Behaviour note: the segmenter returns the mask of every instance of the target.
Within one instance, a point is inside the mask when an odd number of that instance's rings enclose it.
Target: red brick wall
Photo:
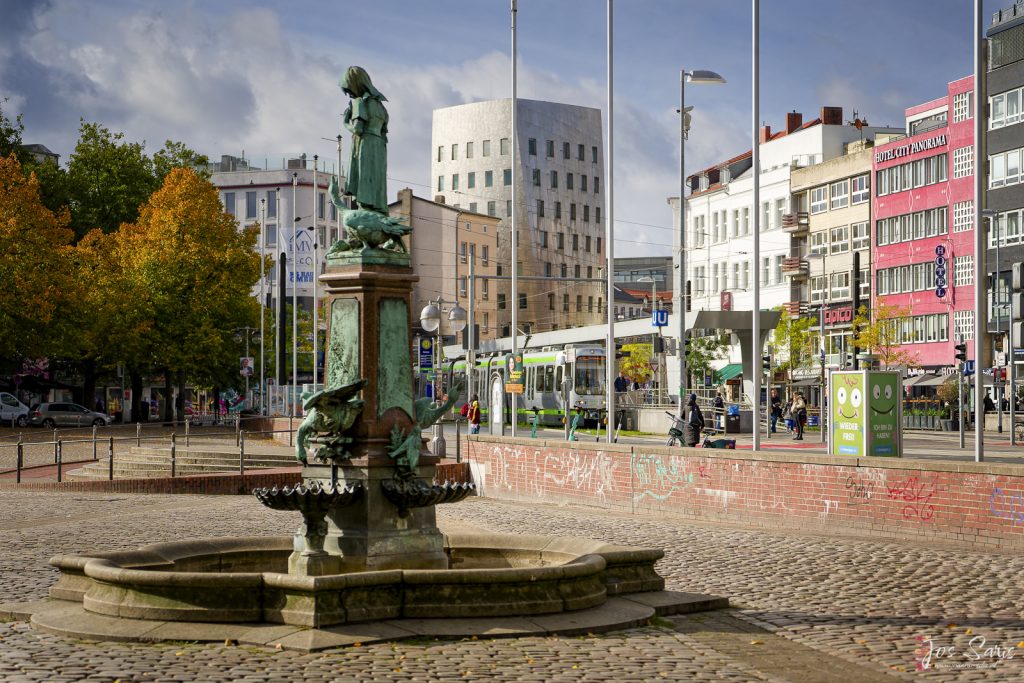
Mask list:
[[[734,451],[596,444],[474,436],[463,445],[463,458],[468,462],[481,495],[505,499],[596,506],[620,511],[664,514],[693,519],[733,522],[770,528],[784,527],[831,533],[921,538],[976,545],[1024,548],[1024,466],[874,458],[846,459],[801,454],[783,455]]]

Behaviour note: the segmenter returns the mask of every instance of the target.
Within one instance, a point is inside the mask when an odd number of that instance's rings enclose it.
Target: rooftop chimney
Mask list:
[[[771,137],[772,134],[770,126],[764,126],[760,127],[760,133],[759,142],[762,144],[766,143]]]
[[[826,107],[821,108],[821,120],[823,125],[842,125],[843,113],[842,107]]]
[[[786,114],[786,132],[791,133],[800,128],[803,122],[802,119],[802,114],[795,111]]]

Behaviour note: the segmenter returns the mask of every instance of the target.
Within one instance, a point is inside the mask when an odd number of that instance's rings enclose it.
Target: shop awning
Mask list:
[[[818,378],[803,378],[805,379],[794,380],[789,386],[798,388],[815,386],[821,383]]]
[[[914,385],[915,387],[940,386],[955,376],[951,375],[930,375],[925,379],[916,381]]]
[[[937,378],[940,376],[928,373],[918,375],[914,375],[906,378],[904,382],[904,387],[923,386],[928,386],[927,382],[928,382]]]
[[[727,365],[720,369],[715,371],[715,383],[720,384],[726,381],[734,378],[742,374],[742,363],[733,363]]]

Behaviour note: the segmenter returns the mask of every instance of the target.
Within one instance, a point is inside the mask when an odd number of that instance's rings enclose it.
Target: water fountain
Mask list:
[[[0,608],[13,616],[31,615],[35,627],[73,637],[150,640],[164,638],[277,642],[291,634],[289,646],[307,650],[339,645],[346,626],[385,621],[392,626],[377,638],[414,636],[427,620],[448,620],[442,632],[478,629],[482,619],[495,618],[505,634],[591,631],[635,625],[654,615],[725,606],[726,599],[667,592],[654,567],[662,550],[616,546],[579,538],[490,534],[443,534],[436,526],[435,505],[460,501],[473,492],[472,484],[435,482],[437,459],[427,451],[421,433],[456,402],[459,386],[440,404],[414,399],[410,350],[412,270],[402,239],[409,227],[388,216],[384,198],[386,155],[381,131],[387,120],[380,96],[363,70],[355,66],[342,77],[342,89],[354,99],[345,118],[355,138],[347,191],[355,207],[349,209],[335,180],[330,189],[348,233],[329,250],[327,270],[320,278],[327,291],[328,331],[325,389],[303,397],[306,414],[295,441],[303,481],[290,488],[255,490],[258,500],[272,509],[301,512],[303,522],[295,536],[203,539],[150,545],[135,551],[56,556],[50,561],[62,572],[46,603]],[[417,632],[402,627],[410,620],[419,620]],[[528,622],[508,622],[511,617],[532,617]]]

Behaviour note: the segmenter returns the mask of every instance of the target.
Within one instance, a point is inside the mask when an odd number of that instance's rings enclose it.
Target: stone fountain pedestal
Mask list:
[[[409,435],[420,430],[414,419],[412,367],[414,363],[410,332],[412,326],[411,287],[418,279],[412,272],[407,253],[344,253],[331,259],[320,281],[327,294],[328,341],[326,353],[325,388],[329,390],[366,378],[368,382],[361,394],[366,406],[348,434],[354,439],[349,449],[352,459],[332,464],[310,464],[303,469],[303,483],[341,486],[362,485],[365,494],[349,506],[334,508],[328,515],[328,528],[324,548],[328,554],[340,557],[341,572],[402,568],[439,569],[449,566],[442,533],[437,529],[434,507],[417,508],[404,517],[385,496],[382,484],[396,477],[396,461],[387,454],[394,429]],[[427,484],[432,483],[437,459],[429,454],[422,439],[417,476]]]

